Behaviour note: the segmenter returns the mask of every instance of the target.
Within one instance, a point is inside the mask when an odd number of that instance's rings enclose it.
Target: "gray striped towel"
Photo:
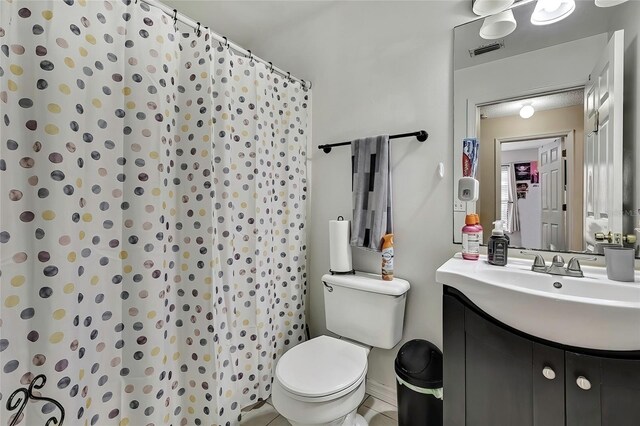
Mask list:
[[[350,245],[374,251],[381,252],[381,239],[385,234],[393,232],[392,213],[392,194],[389,152],[389,135],[384,135],[362,139],[357,139],[351,142],[352,156],[352,189],[353,215]]]

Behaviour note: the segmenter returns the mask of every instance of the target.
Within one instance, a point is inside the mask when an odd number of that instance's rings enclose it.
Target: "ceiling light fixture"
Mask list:
[[[568,17],[576,8],[575,0],[538,0],[531,18],[531,23],[534,25],[549,25],[560,21]]]
[[[534,115],[535,111],[535,110],[532,105],[524,105],[520,110],[519,114],[521,118],[526,119],[530,118]]]
[[[517,28],[517,23],[513,15],[513,11],[509,9],[494,15],[489,16],[485,18],[479,33],[480,37],[492,40],[504,37],[512,33]]]
[[[595,5],[599,7],[610,7],[618,5],[623,3],[627,1],[628,0],[595,0]]]
[[[474,13],[480,16],[484,16],[493,15],[497,13],[501,12],[507,9],[513,5],[514,0],[474,0],[472,9]]]

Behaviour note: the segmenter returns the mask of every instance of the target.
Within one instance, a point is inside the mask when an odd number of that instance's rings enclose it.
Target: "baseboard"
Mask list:
[[[396,388],[387,386],[373,380],[367,379],[366,382],[366,393],[378,399],[388,403],[394,406],[397,406],[397,399]]]

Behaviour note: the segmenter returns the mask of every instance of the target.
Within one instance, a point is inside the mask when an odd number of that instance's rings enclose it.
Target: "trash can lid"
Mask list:
[[[395,361],[395,372],[401,379],[415,386],[430,389],[442,388],[443,366],[443,358],[442,353],[433,343],[420,339],[415,339],[404,344],[400,349]]]

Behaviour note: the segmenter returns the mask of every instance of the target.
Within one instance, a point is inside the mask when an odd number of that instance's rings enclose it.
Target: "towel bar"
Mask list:
[[[390,134],[389,139],[394,139],[415,136],[419,142],[423,142],[427,140],[429,134],[424,130],[419,130],[419,131],[407,133],[391,135]],[[319,145],[318,148],[323,150],[326,154],[327,153],[331,152],[332,148],[338,146],[342,146],[351,145],[351,141],[345,142],[330,144]]]

